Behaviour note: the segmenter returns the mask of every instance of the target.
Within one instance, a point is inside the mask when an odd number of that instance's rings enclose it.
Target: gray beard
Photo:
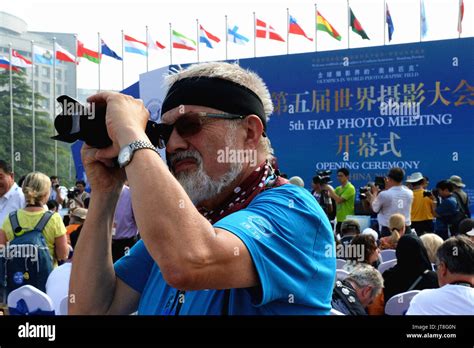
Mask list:
[[[197,162],[197,170],[193,171],[184,171],[174,175],[186,192],[194,205],[198,205],[199,203],[216,197],[238,177],[242,170],[243,164],[241,163],[231,163],[229,171],[218,179],[216,180],[212,179],[205,171],[203,167],[202,158],[197,151],[188,150],[177,153],[172,156],[172,160],[188,158],[194,158]]]

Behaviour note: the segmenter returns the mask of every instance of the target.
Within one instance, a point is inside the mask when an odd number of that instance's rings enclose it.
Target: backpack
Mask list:
[[[464,216],[464,218],[470,218],[471,214],[469,208],[469,207],[467,204],[467,202],[464,202],[458,192],[453,192],[453,194],[455,197],[461,211]]]
[[[50,254],[46,241],[42,232],[52,216],[52,212],[48,211],[43,215],[35,227],[31,230],[23,230],[20,226],[18,220],[17,211],[9,213],[9,217],[14,235],[14,239],[8,243],[3,261],[4,275],[3,285],[7,288],[7,294],[16,289],[24,285],[31,285],[45,292],[46,282],[49,275],[53,269],[53,260]]]

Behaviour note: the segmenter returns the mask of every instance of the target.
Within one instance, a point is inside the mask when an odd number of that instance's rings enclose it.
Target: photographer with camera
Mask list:
[[[76,208],[85,208],[85,203],[86,199],[90,197],[89,193],[85,191],[86,184],[85,181],[81,180],[77,180],[74,189],[67,192],[68,204],[69,211],[71,211]]]
[[[82,158],[91,188],[90,208],[75,249],[69,292],[75,295],[75,301],[69,303],[69,314],[128,314],[138,311],[138,315],[273,315],[284,314],[329,315],[336,264],[335,255],[327,256],[327,248],[335,249],[333,233],[324,212],[307,190],[294,185],[276,175],[272,166],[273,154],[266,132],[266,122],[273,109],[270,93],[258,75],[235,64],[211,62],[191,66],[167,77],[168,91],[161,107],[161,122],[158,126],[159,147],[165,148],[168,168],[145,131],[149,114],[142,101],[126,95],[112,92],[103,92],[89,98],[88,102],[106,104],[106,130],[113,144],[109,148],[98,149],[86,144],[82,149]],[[133,211],[141,238],[123,258],[112,264],[112,230],[114,213],[126,176],[129,182]],[[215,154],[227,147],[235,151],[254,151],[256,160],[219,161]],[[113,163],[118,156],[119,168]]]
[[[59,205],[59,211],[64,203],[66,197],[65,192],[66,191],[65,187],[61,186],[60,185],[60,181],[58,176],[50,176],[51,184],[51,190],[49,199],[52,200],[56,201]]]
[[[406,183],[411,184],[413,195],[413,201],[411,211],[411,228],[415,230],[418,236],[421,236],[426,233],[430,232],[434,232],[434,219],[436,203],[432,192],[423,188],[425,180],[424,176],[419,171],[408,176]]]
[[[341,185],[334,190],[332,187],[327,184],[322,185],[322,189],[327,191],[330,198],[334,199],[336,203],[336,218],[337,222],[336,227],[336,234],[340,233],[341,227],[342,222],[345,221],[348,215],[354,215],[355,196],[356,192],[355,187],[349,181],[349,170],[346,168],[342,168],[337,170],[337,178]]]
[[[402,185],[405,174],[402,168],[396,167],[391,169],[386,177],[376,177],[375,182],[375,187],[368,198],[372,206],[373,211],[377,214],[377,218],[379,226],[379,231],[382,237],[390,236],[391,232],[389,228],[389,220],[392,215],[398,213],[402,214],[405,218],[406,222],[406,234],[411,233],[410,224],[411,226],[411,208],[413,200],[413,192],[403,185]]]
[[[336,219],[336,203],[334,199],[329,196],[328,190],[323,189],[321,185],[326,185],[332,189],[334,189],[330,186],[331,180],[330,182],[330,177],[326,176],[320,172],[318,172],[316,176],[313,177],[312,182],[312,193],[315,198],[318,202],[326,214],[331,223]]]
[[[459,224],[464,218],[464,216],[456,199],[453,194],[454,188],[452,183],[447,180],[443,180],[437,183],[436,188],[439,196],[436,197],[436,208],[435,210],[436,214],[435,233],[445,240],[452,236],[457,235]]]

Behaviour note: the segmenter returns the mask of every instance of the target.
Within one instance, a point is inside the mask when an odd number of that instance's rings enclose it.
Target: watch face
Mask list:
[[[119,154],[118,161],[120,165],[123,165],[129,162],[130,161],[131,151],[130,147],[128,146],[127,146],[122,149]]]

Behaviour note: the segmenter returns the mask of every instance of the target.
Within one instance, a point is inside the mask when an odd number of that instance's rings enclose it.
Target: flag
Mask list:
[[[32,62],[17,52],[16,50],[12,49],[12,56],[11,61],[13,66],[24,68],[28,68],[32,66]]]
[[[147,54],[146,47],[147,49],[147,43],[142,41],[140,41],[130,36],[126,35],[124,35],[124,44],[125,50],[126,52],[138,54],[146,56]]]
[[[94,63],[99,64],[101,59],[99,56],[99,52],[94,51],[84,47],[84,44],[80,41],[78,39],[77,44],[77,54],[78,58],[83,57]]]
[[[165,48],[165,46],[158,41],[154,40],[151,35],[152,34],[148,33],[148,44],[149,49],[160,50]]]
[[[197,45],[196,41],[190,38],[189,38],[182,34],[174,30],[172,30],[172,42],[173,48],[191,50],[196,50]]]
[[[228,41],[237,44],[244,45],[249,42],[249,39],[238,32],[239,27],[235,25],[232,29],[228,28],[228,34],[227,32],[228,37]]]
[[[53,53],[51,50],[45,49],[39,46],[34,45],[33,48],[34,55],[34,59],[35,63],[38,63],[48,65],[52,65],[53,63]]]
[[[4,56],[0,56],[0,68],[3,68],[8,70],[11,67],[13,71],[17,72],[21,70],[12,65],[10,65],[10,61],[5,57]]]
[[[199,39],[200,43],[204,43],[208,48],[214,48],[212,45],[210,40],[214,41],[215,43],[219,43],[220,41],[220,39],[207,31],[200,25],[200,34]]]
[[[388,6],[388,4],[386,4],[386,22],[388,27],[388,31],[389,41],[391,41],[394,30],[393,22],[391,18],[390,12]]]
[[[350,26],[352,27],[352,31],[359,35],[364,39],[366,39],[370,40],[369,38],[362,27],[360,23],[357,19],[353,13],[352,9],[349,6],[350,14]]]
[[[118,54],[108,47],[108,46],[101,38],[101,54],[104,55],[111,57],[118,60],[122,61],[122,59]]]
[[[257,27],[257,31],[256,36],[261,38],[264,39],[268,39],[272,40],[285,42],[281,36],[276,32],[274,28],[270,25],[267,26],[267,23],[264,22],[259,19],[257,19],[257,24],[256,22]]]
[[[75,63],[76,61],[76,59],[74,55],[73,55],[61,46],[56,42],[55,41],[56,59],[62,61]]]
[[[290,15],[289,24],[289,33],[303,36],[307,39],[311,41],[313,41],[313,38],[308,37],[304,31],[293,16]]]
[[[421,22],[421,29],[420,27],[421,33],[421,37],[424,38],[427,34],[428,29],[427,24],[425,10],[424,2],[425,1],[421,0],[420,16]]]
[[[459,14],[458,21],[458,31],[461,35],[462,31],[462,23],[464,11],[464,7],[463,0],[460,0]]]
[[[341,36],[327,20],[321,15],[319,11],[317,11],[317,30],[324,31],[334,38],[340,41],[341,40]]]

